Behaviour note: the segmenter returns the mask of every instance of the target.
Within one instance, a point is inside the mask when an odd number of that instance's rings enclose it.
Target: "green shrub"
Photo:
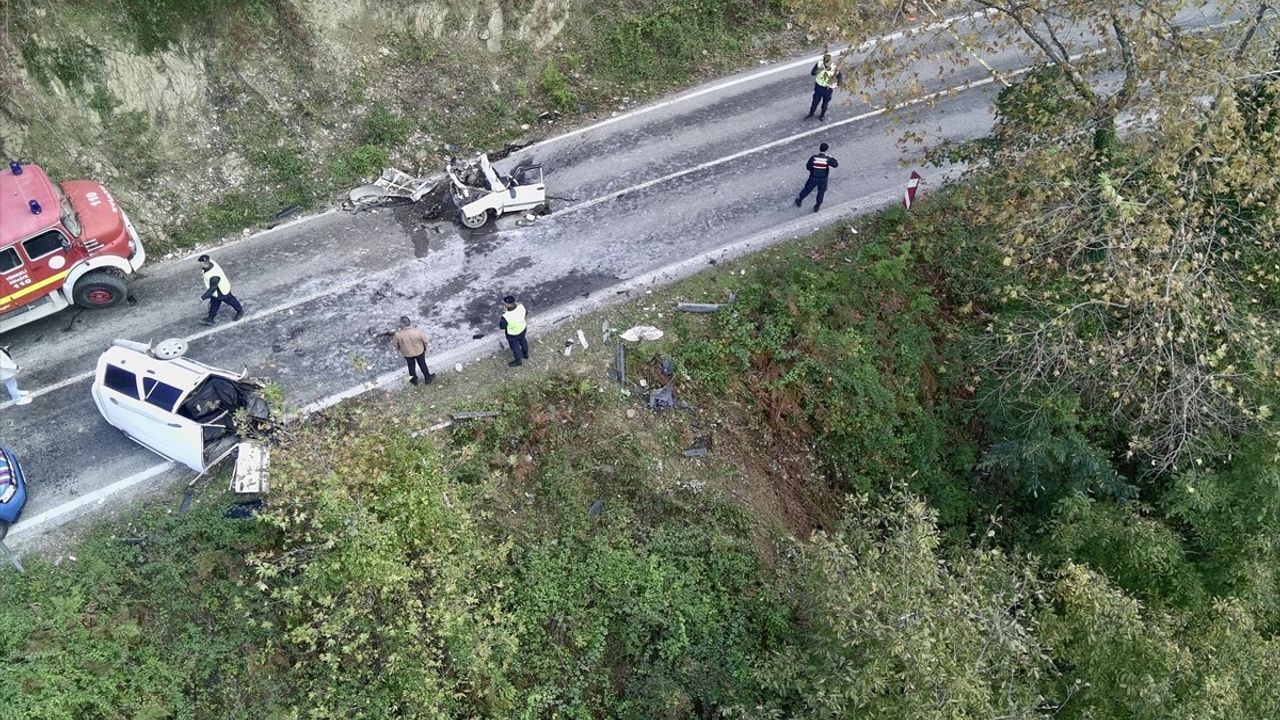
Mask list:
[[[564,111],[571,111],[576,109],[577,101],[576,95],[568,86],[567,80],[554,62],[548,62],[543,71],[540,81],[541,90],[558,108]]]
[[[337,156],[330,162],[329,173],[332,180],[339,186],[350,185],[360,181],[373,180],[389,163],[389,152],[384,148],[369,144],[364,144],[347,154]]]

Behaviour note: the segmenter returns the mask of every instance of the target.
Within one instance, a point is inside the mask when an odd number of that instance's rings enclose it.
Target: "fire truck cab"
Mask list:
[[[10,162],[7,168],[0,168],[0,334],[72,306],[98,309],[116,306],[127,298],[126,277],[137,272],[146,260],[145,250],[131,222],[106,189],[93,181],[68,181],[54,184],[41,167]]]

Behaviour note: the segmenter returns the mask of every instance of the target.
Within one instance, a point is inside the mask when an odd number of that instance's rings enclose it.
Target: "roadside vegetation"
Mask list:
[[[971,162],[968,179],[904,211],[900,207],[719,268],[605,314],[667,331],[628,355],[628,385],[607,376],[608,351],[584,371],[555,372],[441,410],[498,409],[499,414],[433,431],[420,400],[348,403],[291,427],[275,451],[271,501],[251,518],[228,519],[226,498],[207,491],[189,515],[154,506],[120,522],[100,523],[73,557],[31,558],[28,575],[0,574],[0,696],[15,717],[412,718],[1273,718],[1280,712],[1280,430],[1273,409],[1279,382],[1273,350],[1280,342],[1275,299],[1277,223],[1280,222],[1280,81],[1242,66],[1234,74],[1193,72],[1180,101],[1172,87],[1139,81],[1132,98],[1080,98],[1066,67],[1028,75],[1001,95],[992,137],[945,150]],[[1133,28],[1112,17],[1120,41],[1145,27],[1169,53],[1136,59],[1120,72],[1158,73],[1160,60],[1221,69],[1249,54],[1274,57],[1275,40],[1262,20],[1224,39],[1161,38],[1157,22]],[[1124,138],[1111,132],[1122,109],[1161,108],[1157,121]],[[537,81],[552,96],[572,91],[569,67],[540,65]],[[735,299],[714,314],[672,314],[675,298]],[[653,412],[647,391],[672,381],[676,400],[691,407]],[[1106,13],[1105,3],[1056,3],[1054,12]],[[399,131],[392,120],[366,126],[368,137]]]
[[[590,373],[557,374],[476,401],[502,414],[428,434],[424,412],[387,411],[376,398],[335,409],[293,428],[276,452],[271,502],[253,518],[228,519],[225,495],[210,489],[185,516],[165,504],[99,527],[66,558],[29,560],[27,577],[6,571],[0,584],[0,688],[18,717],[867,717],[1266,718],[1278,704],[1280,598],[1274,427],[1264,424],[1224,445],[1222,453],[1179,471],[1145,472],[1111,419],[1088,414],[1073,394],[1007,395],[973,349],[997,301],[967,291],[1007,272],[975,207],[981,193],[960,187],[905,213],[897,210],[805,240],[697,278],[617,313],[664,326],[667,336],[630,353],[628,391],[607,378],[604,360]],[[673,361],[676,396],[696,409],[652,412],[637,381],[658,387]],[[670,314],[675,297],[723,298],[731,291],[736,304],[712,316]],[[705,458],[684,457],[685,447],[711,446]]]

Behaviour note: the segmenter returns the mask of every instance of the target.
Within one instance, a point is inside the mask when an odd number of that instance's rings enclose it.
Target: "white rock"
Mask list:
[[[463,372],[463,366],[461,362],[455,364],[454,368],[456,372],[461,373]]]

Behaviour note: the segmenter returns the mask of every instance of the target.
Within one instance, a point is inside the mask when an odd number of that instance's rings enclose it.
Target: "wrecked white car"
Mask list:
[[[212,367],[184,357],[186,343],[181,340],[166,340],[154,346],[125,340],[116,340],[99,358],[91,391],[95,404],[107,422],[147,449],[200,473],[227,455],[241,440],[237,421],[263,426],[269,421],[270,408],[260,394],[263,384],[247,376],[247,371],[238,374]]]
[[[549,210],[544,179],[541,165],[529,164],[517,166],[509,176],[496,171],[485,154],[479,154],[475,160],[465,161],[454,159],[448,164],[447,173],[452,183],[453,200],[458,208],[460,223],[470,229],[478,229],[494,218],[507,213],[532,211],[545,212]]]

